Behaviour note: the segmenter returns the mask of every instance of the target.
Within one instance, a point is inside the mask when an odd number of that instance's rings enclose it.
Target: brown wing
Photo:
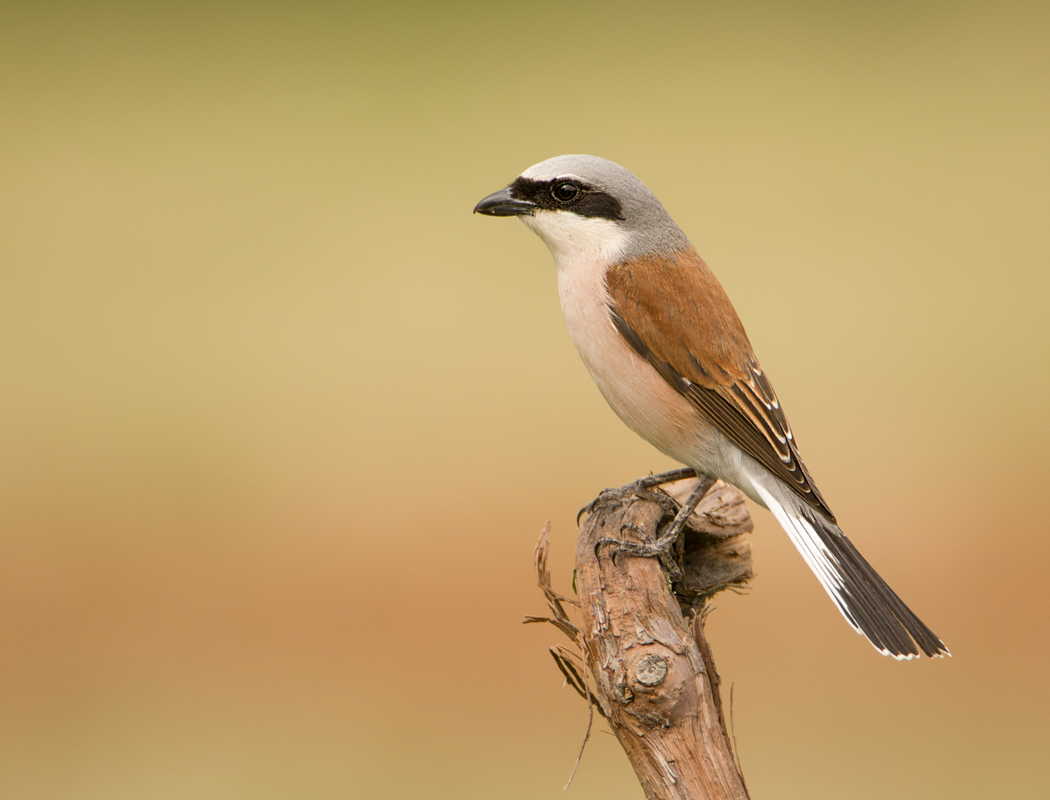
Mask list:
[[[645,257],[609,268],[606,277],[612,322],[628,344],[741,449],[786,484],[807,503],[835,522],[833,515],[814,484],[799,455],[789,425],[776,396],[752,350],[743,327],[721,285],[693,248],[668,257]]]

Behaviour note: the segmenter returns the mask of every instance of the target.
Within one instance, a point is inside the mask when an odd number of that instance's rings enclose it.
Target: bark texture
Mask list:
[[[630,759],[647,798],[654,800],[740,800],[749,796],[733,756],[718,691],[718,678],[702,628],[704,601],[726,586],[742,585],[751,575],[750,545],[743,537],[752,527],[742,495],[735,489],[718,482],[706,495],[690,519],[676,558],[682,575],[673,587],[662,559],[628,555],[607,540],[644,542],[656,539],[658,526],[671,518],[673,509],[651,497],[599,498],[582,525],[576,556],[576,580],[581,620],[577,637],[593,680],[565,674],[581,693],[597,702]],[[665,489],[672,497],[687,496],[694,482],[682,481]]]

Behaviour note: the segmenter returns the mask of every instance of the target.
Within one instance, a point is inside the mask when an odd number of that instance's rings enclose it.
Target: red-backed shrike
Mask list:
[[[696,470],[698,475],[721,478],[773,513],[848,623],[884,654],[900,659],[949,654],[941,640],[904,604],[846,538],[803,463],[781,406],[755,355],[740,320],[719,282],[652,192],[629,171],[612,162],[592,156],[568,154],[533,165],[507,187],[479,201],[474,212],[497,216],[516,216],[548,245],[556,263],[561,303],[570,334],[586,366],[610,406],[629,427],[666,454]]]

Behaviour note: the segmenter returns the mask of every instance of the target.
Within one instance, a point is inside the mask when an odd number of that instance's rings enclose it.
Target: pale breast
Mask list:
[[[687,401],[658,375],[656,371],[630,348],[615,329],[609,311],[610,298],[604,283],[605,269],[599,264],[576,261],[559,264],[558,281],[560,300],[570,334],[589,372],[608,403],[625,424],[666,454],[685,464],[700,466],[718,457],[709,449],[714,445],[710,435],[711,427]]]

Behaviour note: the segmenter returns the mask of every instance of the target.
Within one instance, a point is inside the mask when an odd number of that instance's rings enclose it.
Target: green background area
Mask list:
[[[591,152],[624,163],[655,191],[724,283],[787,410],[812,473],[854,542],[953,651],[953,660],[899,664],[881,657],[848,629],[768,512],[754,508],[756,578],[748,595],[720,597],[707,629],[728,690],[743,769],[755,798],[1041,798],[1050,782],[1050,498],[1050,12],[1046,3],[752,4],[638,4],[245,5],[4,4],[0,22],[0,796],[15,798],[641,798],[641,792],[613,737],[595,733],[569,794],[562,793],[586,726],[586,707],[563,683],[546,650],[561,634],[520,620],[545,608],[532,576],[531,553],[542,523],[551,518],[555,582],[569,591],[576,510],[604,488],[674,465],[618,422],[590,381],[565,332],[547,248],[516,222],[471,216],[472,204],[534,163],[560,153]]]

